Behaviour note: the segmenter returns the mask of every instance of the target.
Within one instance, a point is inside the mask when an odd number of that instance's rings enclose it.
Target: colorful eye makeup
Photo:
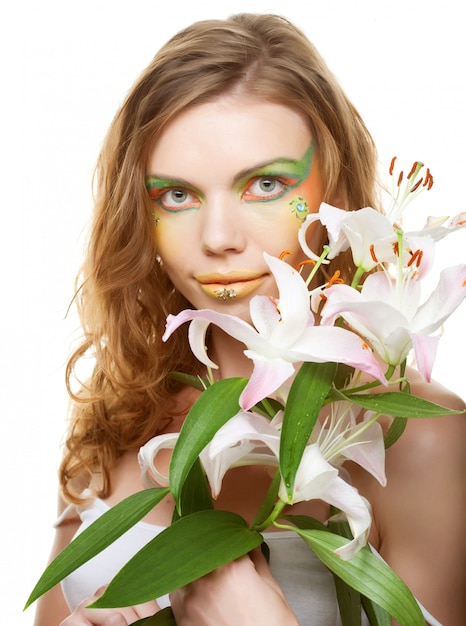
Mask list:
[[[315,146],[312,140],[310,145],[302,159],[298,160],[285,158],[276,160],[253,169],[241,174],[236,183],[241,191],[242,199],[248,202],[265,202],[275,200],[280,198],[293,189],[302,184],[309,174],[311,167]]]
[[[315,148],[312,140],[303,158],[297,160],[286,158],[277,159],[241,172],[235,178],[233,182],[233,190],[242,201],[249,203],[268,202],[278,200],[303,183],[309,175]],[[173,179],[161,177],[154,175],[147,175],[145,179],[145,185],[151,199],[163,210],[172,213],[199,208],[204,200],[203,194],[188,182],[181,179]],[[302,216],[308,209],[306,202],[300,197],[290,203],[298,218]]]
[[[179,179],[168,179],[149,175],[145,177],[145,185],[151,199],[155,202],[163,209],[170,212],[174,212],[186,210],[199,207],[201,203],[200,198],[200,193],[192,188],[188,183]]]

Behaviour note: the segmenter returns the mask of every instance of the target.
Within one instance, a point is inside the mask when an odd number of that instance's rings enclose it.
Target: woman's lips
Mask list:
[[[196,276],[196,279],[204,293],[213,298],[223,300],[229,300],[242,297],[252,292],[258,287],[265,277],[267,273],[235,272],[226,274],[211,274]]]

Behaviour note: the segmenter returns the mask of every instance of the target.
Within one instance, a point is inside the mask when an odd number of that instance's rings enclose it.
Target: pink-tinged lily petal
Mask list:
[[[351,559],[367,541],[371,523],[371,516],[366,500],[360,496],[357,490],[339,477],[338,470],[330,465],[324,458],[317,444],[311,444],[306,447],[296,475],[292,498],[292,503],[319,499],[337,507],[345,514],[353,534],[354,539],[335,551],[343,559]],[[282,482],[279,491],[279,497],[285,502],[289,502],[286,488]]]
[[[418,334],[429,334],[437,330],[461,303],[464,299],[466,295],[466,264],[462,264],[445,269],[441,272],[438,284],[424,304],[420,306],[413,319],[412,329]]]
[[[342,453],[345,458],[358,464],[372,475],[384,487],[387,482],[385,471],[385,456],[384,437],[382,428],[379,423],[375,422],[363,430],[362,428],[355,437],[351,439],[351,444],[346,446]]]
[[[173,449],[180,433],[167,433],[155,437],[148,441],[145,445],[140,448],[138,455],[138,460],[141,471],[141,476],[143,484],[146,488],[154,487],[167,487],[169,484],[169,479],[167,475],[161,473],[157,468],[155,462],[157,455],[163,449]]]
[[[246,412],[239,412],[217,431],[213,438],[200,455],[201,461],[206,473],[212,491],[212,495],[215,499],[220,492],[224,475],[228,469],[242,465],[263,465],[277,467],[280,442],[280,433],[268,420],[258,415]]]
[[[295,370],[293,365],[288,361],[281,358],[267,358],[251,350],[245,350],[245,355],[254,361],[254,370],[248,382],[239,399],[239,405],[243,410],[247,410],[252,407],[266,397],[272,394],[293,375]]]
[[[394,308],[382,302],[366,302],[361,293],[361,301],[356,302],[343,301],[339,302],[330,298],[324,308],[324,312],[328,305],[328,316],[322,319],[322,323],[332,323],[331,319],[341,315],[354,330],[365,337],[372,347],[382,358],[387,364],[396,365],[404,361],[412,346],[410,335],[407,329],[408,321],[401,313]]]
[[[388,384],[380,365],[373,355],[367,343],[351,331],[338,327],[330,327],[322,326],[308,328],[303,334],[299,342],[289,350],[289,357],[296,361],[328,362],[332,361],[346,364],[369,374],[384,384]]]
[[[416,364],[418,370],[422,377],[428,382],[430,382],[434,363],[440,338],[439,336],[419,335],[415,333],[411,333],[411,338],[413,345]]]
[[[326,460],[334,466],[341,467],[346,460],[352,460],[374,476],[384,487],[386,483],[385,468],[385,451],[383,430],[377,420],[378,414],[371,411],[365,411],[362,422],[356,419],[357,412],[355,406],[347,401],[333,402],[329,408],[329,413],[322,423],[317,423],[312,433],[311,440],[319,445],[322,454]]]

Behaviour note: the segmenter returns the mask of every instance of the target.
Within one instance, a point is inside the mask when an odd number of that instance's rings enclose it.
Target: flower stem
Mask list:
[[[286,503],[281,500],[278,500],[269,516],[260,524],[251,528],[251,530],[254,530],[258,532],[261,532],[273,524],[285,507]]]
[[[306,280],[306,285],[309,286],[309,285],[316,274],[319,268],[322,264],[326,257],[329,253],[330,252],[330,248],[327,244],[323,246],[323,251]]]
[[[359,266],[356,271],[352,281],[351,287],[357,289],[359,284],[360,279],[365,271],[363,267]]]

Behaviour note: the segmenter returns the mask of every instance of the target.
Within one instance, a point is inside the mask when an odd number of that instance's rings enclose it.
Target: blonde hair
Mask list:
[[[167,375],[172,371],[196,372],[198,368],[182,331],[177,331],[167,345],[161,341],[166,316],[190,305],[176,290],[158,263],[154,241],[152,208],[144,183],[147,162],[151,149],[166,126],[185,108],[209,101],[234,90],[291,107],[302,114],[309,122],[316,146],[327,202],[337,197],[340,205],[349,210],[375,204],[374,197],[376,158],[373,142],[362,120],[319,54],[303,33],[284,18],[271,15],[239,14],[225,20],[209,20],[196,23],[180,32],[164,45],[136,82],[114,119],[104,142],[95,173],[95,211],[85,260],[79,277],[76,298],[84,335],[82,343],[71,356],[67,368],[68,388],[73,401],[71,420],[60,471],[60,481],[65,498],[78,503],[82,491],[96,475],[102,479],[98,493],[102,498],[110,492],[110,469],[125,451],[137,448],[165,427],[171,418],[187,409],[177,405],[174,399],[180,386]],[[90,353],[96,361],[93,373],[76,394],[71,389],[77,364]]]

